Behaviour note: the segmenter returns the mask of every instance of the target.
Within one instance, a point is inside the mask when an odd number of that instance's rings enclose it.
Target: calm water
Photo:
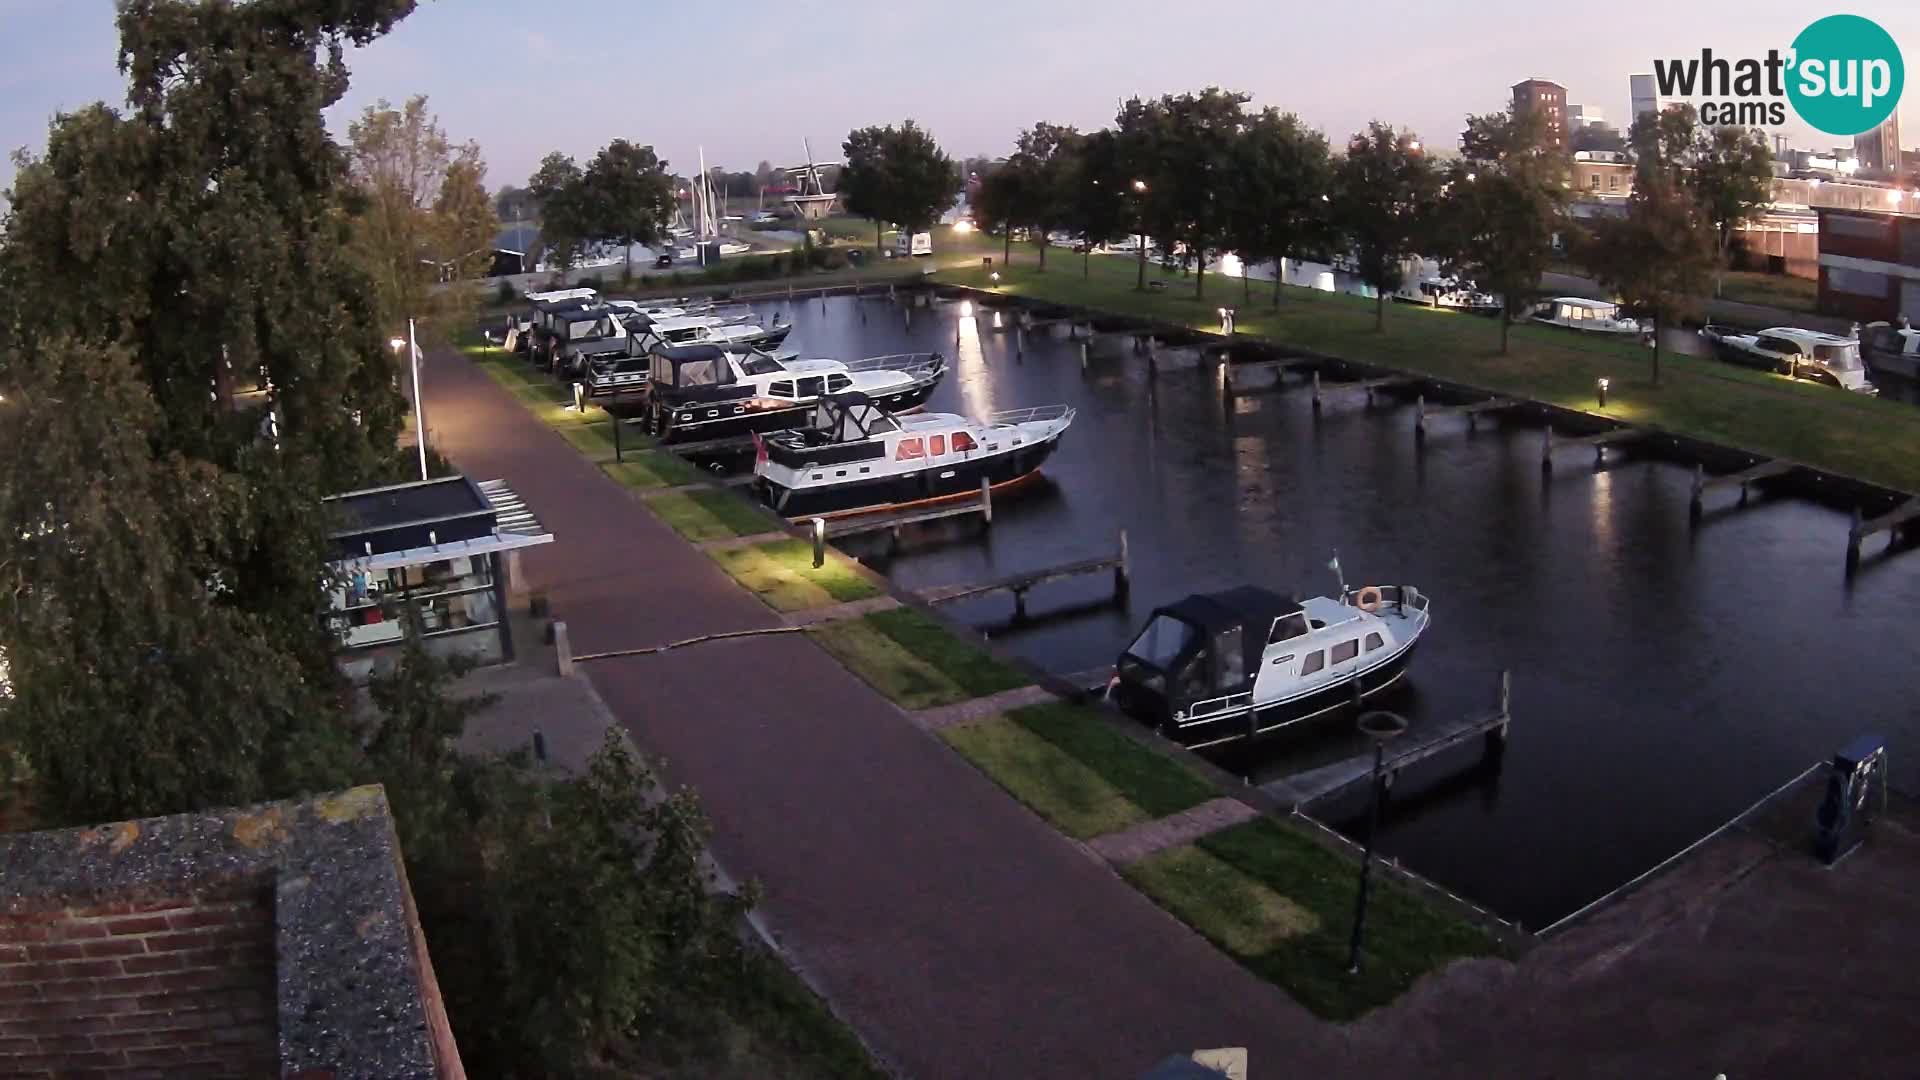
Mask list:
[[[1897,764],[1920,732],[1910,687],[1919,637],[1920,551],[1880,561],[1878,539],[1850,587],[1844,575],[1845,516],[1808,502],[1762,497],[1689,528],[1687,468],[1629,458],[1595,473],[1589,454],[1569,453],[1543,484],[1537,428],[1483,421],[1476,435],[1457,417],[1437,422],[1423,452],[1415,449],[1410,407],[1335,396],[1316,422],[1304,391],[1243,397],[1223,407],[1212,366],[1185,365],[1148,380],[1143,360],[1117,344],[1081,372],[1076,345],[1042,334],[1029,335],[1022,360],[990,312],[963,318],[958,306],[916,310],[910,332],[896,306],[843,299],[768,305],[797,321],[790,343],[812,357],[938,349],[956,360],[930,408],[971,413],[1066,402],[1080,412],[1040,487],[999,503],[989,539],[966,527],[879,564],[908,587],[976,580],[1112,551],[1119,529],[1128,529],[1135,573],[1130,610],[1112,608],[1104,577],[1046,586],[1029,597],[1033,626],[1007,628],[1012,603],[1002,595],[952,609],[1052,671],[1078,671],[1110,663],[1154,605],[1244,581],[1313,594],[1333,589],[1326,562],[1336,547],[1350,582],[1412,582],[1434,598],[1435,624],[1414,664],[1410,687],[1390,704],[1419,723],[1488,709],[1498,671],[1513,671],[1515,721],[1502,767],[1475,770],[1470,749],[1403,776],[1379,846],[1446,885],[1532,927],[1546,924],[1665,858],[1863,730],[1887,734]],[[1222,759],[1258,783],[1352,738],[1346,716],[1330,727]],[[1328,806],[1321,811],[1349,828],[1358,807]]]

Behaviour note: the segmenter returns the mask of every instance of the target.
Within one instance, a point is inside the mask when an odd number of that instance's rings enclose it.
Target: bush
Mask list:
[[[685,279],[683,274],[679,270],[674,270],[668,276],[669,283],[674,287],[678,287],[684,284]]]
[[[498,281],[495,291],[495,298],[498,305],[505,306],[514,302],[518,295],[510,280],[502,278]]]
[[[837,249],[829,248],[822,250],[822,257],[818,265],[824,270],[836,270],[844,268],[847,264],[846,254]]]

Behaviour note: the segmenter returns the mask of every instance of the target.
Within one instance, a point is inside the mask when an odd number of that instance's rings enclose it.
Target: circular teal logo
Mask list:
[[[1787,93],[1796,111],[1803,120],[1824,133],[1847,137],[1870,130],[1882,123],[1897,107],[1904,84],[1904,67],[1900,51],[1890,34],[1872,20],[1854,15],[1832,15],[1810,24],[1795,38]]]

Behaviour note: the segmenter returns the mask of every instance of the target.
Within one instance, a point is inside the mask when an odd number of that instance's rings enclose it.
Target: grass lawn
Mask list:
[[[688,540],[701,541],[773,531],[781,526],[770,514],[752,505],[736,494],[722,490],[698,490],[662,494],[645,500],[648,507]]]
[[[1031,680],[912,608],[903,607],[810,627],[809,632],[847,667],[905,709],[935,708],[1025,685]]]
[[[1498,324],[1481,317],[1389,304],[1385,332],[1374,332],[1372,300],[1289,287],[1276,311],[1269,283],[1257,283],[1251,302],[1243,301],[1241,282],[1209,275],[1203,301],[1192,297],[1194,279],[1149,268],[1149,278],[1167,282],[1165,292],[1133,292],[1134,262],[1115,256],[1095,256],[1084,279],[1076,259],[1037,273],[1031,252],[1017,249],[1014,266],[1001,266],[1000,292],[1151,317],[1200,329],[1217,330],[1220,303],[1239,305],[1238,332],[1514,395],[1593,412],[1595,379],[1612,380],[1607,417],[1659,427],[1771,456],[1781,456],[1905,490],[1920,491],[1920,409],[1703,359],[1662,354],[1662,385],[1650,381],[1650,350],[1624,344],[1586,339],[1556,328],[1533,325],[1513,326],[1510,354],[1498,355]],[[989,283],[979,268],[943,272],[940,279],[984,288]]]
[[[596,461],[611,461],[615,453],[611,423],[602,421],[571,424],[559,423],[554,425],[563,438],[589,459]]]
[[[1811,313],[1816,309],[1818,294],[1818,281],[1782,274],[1771,274],[1752,272],[1728,272],[1723,278],[1720,299],[1770,306]]]
[[[727,572],[778,611],[793,611],[879,596],[881,591],[855,569],[855,563],[829,548],[823,567],[813,568],[811,542],[798,539],[786,539],[712,550],[710,554]]]
[[[627,488],[644,489],[674,486],[697,482],[703,479],[700,471],[673,454],[657,450],[645,450],[637,452],[628,451],[621,462],[605,461],[600,466],[603,472]]]
[[[1347,1021],[1394,999],[1419,977],[1459,957],[1500,954],[1500,944],[1478,928],[1426,902],[1390,880],[1376,877],[1371,898],[1360,975],[1347,974],[1347,954],[1359,868],[1355,863],[1274,820],[1262,819],[1229,828],[1122,868],[1123,874],[1144,892],[1257,973],[1280,986],[1303,1005],[1324,1018]]]
[[[1152,817],[1093,770],[1016,721],[1006,717],[995,717],[943,729],[939,735],[974,765],[1065,834],[1078,839],[1087,839],[1147,821]]]
[[[1125,736],[1104,717],[1086,708],[1061,702],[1051,702],[1013,710],[1009,718],[1059,750],[1085,764],[1154,819],[1191,808],[1217,796],[1214,786],[1189,771],[1179,762]]]

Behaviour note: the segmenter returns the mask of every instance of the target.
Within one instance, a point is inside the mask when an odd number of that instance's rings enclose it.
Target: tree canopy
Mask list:
[[[1244,110],[1249,95],[1210,87],[1200,93],[1169,94],[1155,100],[1131,99],[1123,104],[1115,120],[1130,170],[1148,185],[1142,207],[1147,229],[1171,250],[1176,243],[1184,247],[1184,257],[1196,264],[1195,296],[1203,296],[1207,258],[1221,249],[1228,223],[1227,202],[1221,195],[1232,167],[1232,146],[1248,122]]]
[[[1281,260],[1309,254],[1324,256],[1330,241],[1329,198],[1333,168],[1325,136],[1305,126],[1297,116],[1268,108],[1251,117],[1240,137],[1233,141],[1224,189],[1225,213],[1224,242],[1239,254],[1243,262],[1243,292],[1250,289],[1251,269],[1257,261],[1272,260],[1275,265],[1273,304],[1279,305],[1282,277]]]
[[[1566,233],[1567,158],[1550,140],[1544,119],[1536,110],[1510,110],[1506,112],[1469,117],[1460,159],[1447,168],[1435,249],[1448,273],[1471,286],[1497,294],[1502,304],[1500,352],[1508,352],[1510,322],[1526,311],[1555,255],[1555,237]]]
[[[658,243],[674,210],[674,187],[666,171],[667,163],[658,158],[651,146],[640,146],[618,138],[599,151],[582,174],[589,239],[622,244],[626,266],[631,267],[631,245]]]
[[[1336,169],[1336,182],[1331,203],[1335,225],[1346,243],[1357,276],[1376,290],[1376,329],[1383,328],[1386,297],[1401,284],[1404,261],[1434,239],[1432,233],[1440,182],[1436,171],[1414,137],[1375,121],[1366,132],[1354,135]]]
[[[885,224],[891,222],[912,233],[926,230],[949,208],[959,187],[954,164],[928,133],[909,118],[900,124],[855,129],[843,143],[844,165],[837,180],[841,203],[851,212],[875,222],[876,249],[880,248]]]

